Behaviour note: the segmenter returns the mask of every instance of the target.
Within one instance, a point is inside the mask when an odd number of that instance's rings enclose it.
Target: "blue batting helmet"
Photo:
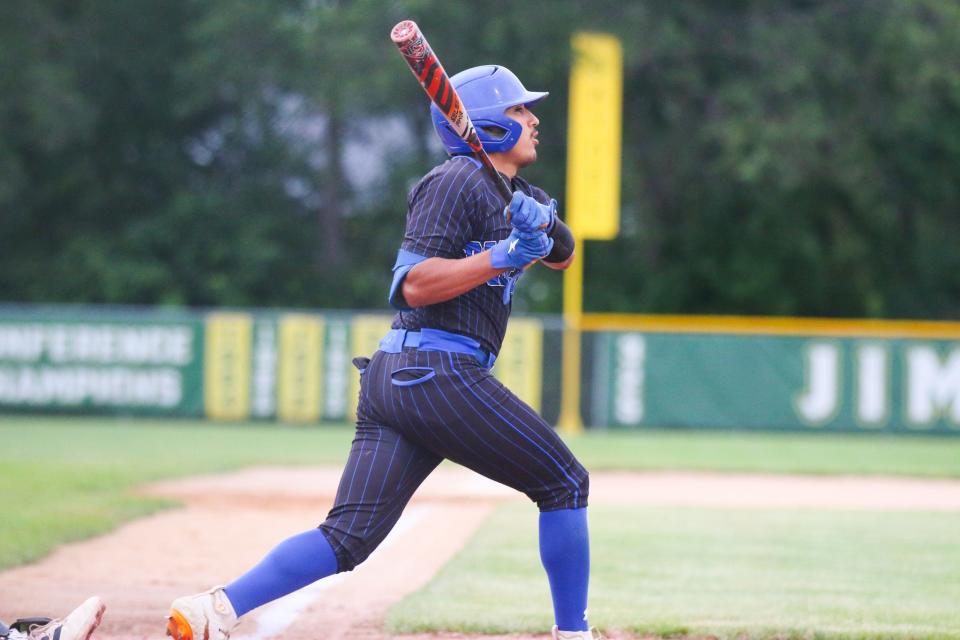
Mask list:
[[[547,96],[549,92],[533,92],[526,90],[515,74],[505,67],[497,65],[485,65],[467,69],[454,75],[450,79],[475,127],[480,140],[486,152],[501,152],[510,150],[517,142],[522,132],[522,125],[504,114],[505,109],[522,104],[528,105],[538,102]],[[435,128],[449,154],[466,153],[471,151],[467,143],[458,136],[437,107],[431,103],[431,113]]]

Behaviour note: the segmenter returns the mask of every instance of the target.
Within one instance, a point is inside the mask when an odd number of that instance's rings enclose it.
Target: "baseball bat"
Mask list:
[[[465,141],[473,153],[493,178],[497,189],[508,205],[512,198],[511,189],[485,152],[474,126],[446,72],[421,31],[413,20],[403,20],[393,27],[390,36],[428,96],[441,112],[459,137]]]

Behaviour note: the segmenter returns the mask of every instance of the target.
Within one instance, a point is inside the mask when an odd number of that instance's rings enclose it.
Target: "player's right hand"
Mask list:
[[[531,263],[544,257],[549,254],[553,247],[554,240],[548,237],[544,231],[540,230],[524,232],[514,228],[510,235],[505,239],[499,242],[490,250],[492,267],[497,269],[506,268],[514,268],[521,269]]]
[[[510,203],[503,212],[514,228],[523,232],[533,232],[541,229],[549,233],[555,219],[557,202],[553,199],[547,206],[519,191],[515,191]]]

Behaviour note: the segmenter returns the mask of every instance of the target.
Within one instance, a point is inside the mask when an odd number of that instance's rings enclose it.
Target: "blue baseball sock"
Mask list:
[[[312,529],[289,538],[279,544],[253,568],[225,587],[225,591],[238,617],[253,609],[299,589],[320,579],[337,572],[337,561],[331,545],[320,529]]]
[[[541,560],[548,576],[554,607],[555,621],[559,629],[567,631],[584,631],[588,629],[586,614],[589,573],[589,543],[586,508],[541,512],[539,519],[539,539]]]

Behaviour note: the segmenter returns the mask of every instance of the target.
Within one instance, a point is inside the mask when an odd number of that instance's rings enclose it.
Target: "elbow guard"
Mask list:
[[[542,260],[552,263],[561,263],[568,259],[573,253],[575,246],[575,241],[572,233],[569,227],[561,220],[557,217],[547,235],[555,241],[551,252]]]

